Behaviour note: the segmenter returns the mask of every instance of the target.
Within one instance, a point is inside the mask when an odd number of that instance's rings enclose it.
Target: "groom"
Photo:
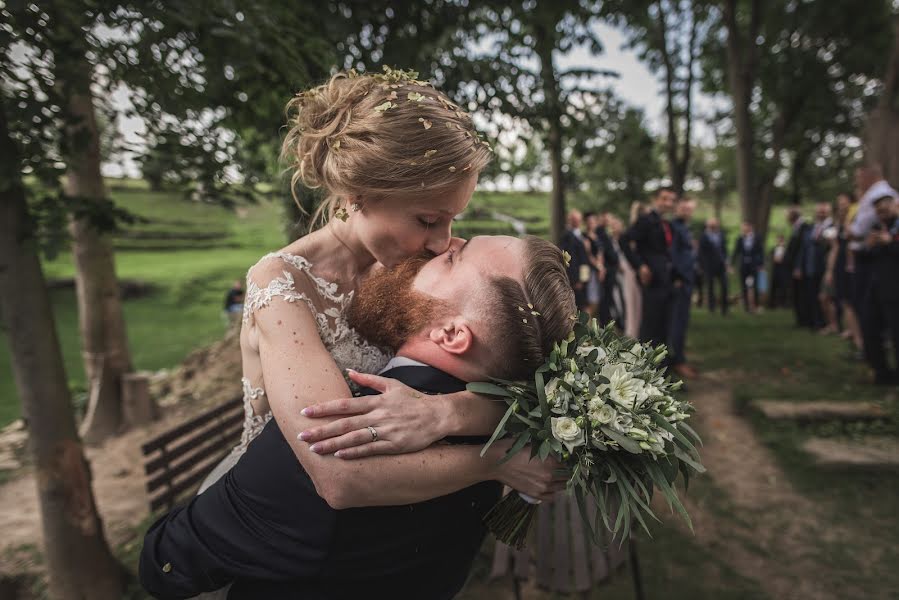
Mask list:
[[[310,600],[369,598],[450,599],[461,589],[484,535],[483,516],[500,497],[500,482],[533,495],[547,497],[559,485],[553,482],[554,461],[529,461],[527,448],[502,466],[497,463],[508,443],[493,447],[483,459],[479,457],[481,445],[439,445],[408,456],[424,466],[433,453],[459,453],[457,473],[446,473],[454,492],[411,504],[384,506],[383,498],[398,493],[364,481],[374,469],[355,469],[353,478],[341,473],[348,461],[309,454],[295,456],[275,422],[270,422],[232,471],[183,508],[176,509],[150,527],[140,559],[140,580],[147,591],[160,598],[185,598],[233,583],[227,598],[299,598]],[[465,381],[484,380],[492,375],[510,379],[527,378],[542,363],[552,344],[567,335],[576,306],[559,250],[541,239],[481,236],[466,243],[455,239],[449,252],[427,261],[415,260],[371,277],[358,291],[349,318],[371,341],[398,348],[397,356],[381,375],[396,379],[424,393],[450,393],[464,389]],[[296,461],[331,460],[335,482],[314,481]],[[363,464],[399,464],[400,457],[380,456],[354,461]],[[315,490],[332,489],[342,484],[347,488],[324,499]],[[417,484],[415,473],[409,473],[409,487]],[[354,489],[371,490],[364,499]]]

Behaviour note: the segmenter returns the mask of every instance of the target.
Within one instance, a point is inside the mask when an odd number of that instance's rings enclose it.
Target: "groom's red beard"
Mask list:
[[[415,277],[424,264],[433,258],[429,253],[410,258],[390,269],[383,269],[367,278],[358,288],[348,311],[348,323],[364,338],[371,343],[395,351],[415,334],[431,324],[448,310],[448,303],[414,290],[412,286]]]

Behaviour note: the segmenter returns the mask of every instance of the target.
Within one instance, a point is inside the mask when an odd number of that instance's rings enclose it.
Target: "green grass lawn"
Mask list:
[[[178,192],[150,192],[142,182],[115,180],[110,183],[111,196],[122,207],[141,217],[144,221],[128,228],[115,240],[117,273],[120,278],[141,280],[156,285],[156,292],[150,296],[126,301],[124,307],[130,347],[136,368],[153,370],[175,366],[194,348],[215,339],[224,331],[220,311],[225,292],[234,279],[243,278],[247,269],[262,255],[283,245],[283,211],[278,203],[264,202],[231,210],[204,203],[190,201]],[[548,236],[548,193],[477,192],[469,210],[453,227],[456,234],[465,237],[481,234],[513,234],[512,224],[495,219],[495,212],[524,221],[529,234]],[[77,313],[72,289],[52,291],[52,299],[70,386],[77,392],[83,391],[85,384],[78,343]],[[20,415],[6,343],[0,343],[0,427]],[[44,264],[45,276],[55,279],[74,277],[71,256],[65,252]],[[734,207],[725,210],[727,224],[736,224],[738,220]]]

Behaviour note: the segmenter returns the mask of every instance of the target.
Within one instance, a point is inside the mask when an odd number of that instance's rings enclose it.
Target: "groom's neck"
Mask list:
[[[471,364],[463,358],[445,351],[428,340],[410,340],[404,344],[397,350],[396,355],[414,360],[440,370],[463,381],[476,381],[483,378]]]

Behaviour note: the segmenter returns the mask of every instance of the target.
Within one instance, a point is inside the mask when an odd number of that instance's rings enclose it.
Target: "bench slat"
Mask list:
[[[212,454],[216,454],[225,449],[229,450],[235,446],[236,439],[239,439],[240,428],[235,428],[233,432],[229,431],[230,436],[224,437],[217,435],[217,430],[210,430],[203,440],[197,442],[203,444],[195,447],[194,451],[190,452],[185,459],[175,464],[171,464],[168,469],[163,470],[154,477],[148,480],[146,486],[147,492],[152,492],[160,487],[168,484],[184,473],[188,472],[192,467],[202,462]]]
[[[160,494],[151,498],[150,505],[150,510],[154,511],[160,508],[165,507],[171,508],[177,500],[183,493],[199,484],[209,473],[218,462],[227,455],[227,451],[217,456],[213,455],[210,460],[197,469],[187,477],[167,488]]]
[[[190,432],[197,427],[202,425],[218,416],[233,410],[240,409],[242,413],[243,401],[241,397],[237,397],[232,400],[224,403],[206,412],[201,414],[181,425],[158,436],[142,445],[142,453],[146,455],[165,446]]]
[[[202,429],[191,431],[192,435],[170,448],[159,448],[162,452],[158,457],[148,460],[145,464],[145,473],[148,477],[172,464],[176,459],[197,449],[201,443],[214,436],[222,436],[227,429],[234,428],[239,432],[242,427],[244,417],[242,412],[229,415],[220,420],[201,424]]]

